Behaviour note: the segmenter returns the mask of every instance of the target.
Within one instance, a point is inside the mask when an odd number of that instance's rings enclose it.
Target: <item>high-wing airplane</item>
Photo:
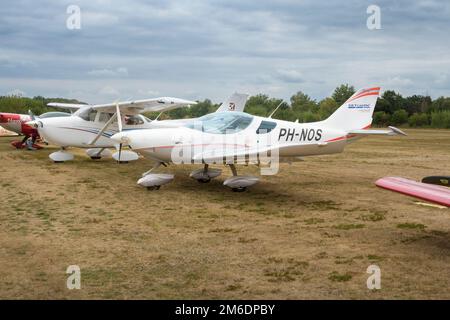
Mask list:
[[[223,184],[230,187],[235,191],[242,191],[259,181],[258,177],[238,175],[235,164],[271,165],[266,174],[273,174],[277,172],[279,162],[298,160],[298,157],[341,153],[349,142],[370,135],[385,135],[404,134],[401,130],[391,127],[385,130],[370,130],[374,110],[380,90],[379,86],[359,90],[341,106],[327,119],[319,122],[305,123],[292,122],[255,116],[242,112],[219,112],[206,115],[182,127],[120,132],[110,137],[119,143],[128,145],[134,150],[155,162],[155,166],[143,175],[137,184],[152,189],[159,189],[160,186],[173,180],[174,175],[152,173],[162,164],[190,164],[195,163],[205,165],[202,169],[193,171],[190,176],[200,182],[207,182],[221,174],[221,170],[209,168],[210,164],[227,164],[231,169],[233,176],[225,180]]]
[[[163,112],[177,108],[196,104],[197,102],[175,98],[163,97],[151,99],[96,105],[77,105],[61,103],[50,103],[49,106],[64,108],[70,107],[79,109],[71,117],[39,120],[30,122],[48,142],[60,146],[60,151],[50,154],[50,158],[56,162],[62,162],[72,160],[74,156],[65,150],[69,147],[87,148],[87,154],[93,159],[97,159],[110,155],[109,148],[117,148],[120,150],[112,155],[115,160],[123,162],[132,161],[138,159],[138,154],[132,151],[122,149],[121,145],[109,137],[120,131],[134,131],[140,129],[148,129],[162,127],[166,128],[179,126],[188,123],[192,119],[153,121],[140,114],[144,112]],[[248,96],[241,94],[235,94],[220,106],[219,110],[242,111]]]
[[[33,137],[35,141],[39,136],[37,129],[27,124],[29,122],[34,118],[38,119],[42,119],[56,117],[66,117],[71,115],[69,113],[61,112],[48,112],[36,117],[29,115],[24,114],[4,113],[0,113],[0,125],[7,130],[11,131],[24,136],[23,141],[13,141],[12,145],[18,149],[22,148],[25,142],[29,137]]]

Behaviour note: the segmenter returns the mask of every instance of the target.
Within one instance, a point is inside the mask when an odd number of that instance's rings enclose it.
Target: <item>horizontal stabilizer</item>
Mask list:
[[[393,127],[389,127],[389,130],[381,129],[377,130],[367,129],[353,130],[349,131],[349,134],[360,135],[407,135],[403,131],[397,128]]]

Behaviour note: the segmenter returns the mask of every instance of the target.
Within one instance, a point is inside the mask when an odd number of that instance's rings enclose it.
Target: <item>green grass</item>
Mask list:
[[[378,261],[383,260],[383,258],[379,256],[371,254],[370,254],[366,256],[368,257],[367,258],[372,261]]]
[[[365,225],[363,224],[341,224],[333,226],[333,228],[340,230],[345,230],[360,229],[365,227]]]
[[[412,229],[423,230],[427,227],[425,225],[416,223],[402,223],[397,225],[397,228],[404,229]]]
[[[308,225],[319,224],[317,223],[322,223],[326,220],[319,218],[310,218],[305,220],[304,219],[304,223]]]
[[[334,271],[333,272],[329,274],[328,279],[335,282],[346,282],[352,279],[352,275],[348,273],[340,274],[338,272]]]
[[[385,219],[385,215],[382,213],[377,212],[372,214],[362,215],[360,216],[361,220],[365,221],[369,221],[374,222],[381,221]]]

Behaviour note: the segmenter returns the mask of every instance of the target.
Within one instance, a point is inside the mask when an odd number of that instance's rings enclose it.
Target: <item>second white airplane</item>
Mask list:
[[[98,105],[91,105],[56,103],[48,103],[49,106],[58,108],[76,110],[71,116],[62,118],[37,119],[28,123],[36,128],[41,136],[50,143],[61,147],[60,151],[52,153],[49,157],[55,162],[63,162],[73,160],[74,156],[66,150],[70,147],[87,148],[86,153],[93,159],[98,159],[111,155],[109,148],[116,148],[120,150],[112,155],[115,160],[122,162],[137,160],[138,154],[129,150],[122,150],[122,146],[110,137],[120,131],[131,131],[164,127],[178,127],[196,119],[167,120],[161,121],[151,120],[142,115],[143,112],[163,112],[178,108],[197,104],[197,102],[182,99],[167,97],[150,99],[120,102]],[[235,93],[218,108],[217,112],[230,111],[243,111],[248,95]]]

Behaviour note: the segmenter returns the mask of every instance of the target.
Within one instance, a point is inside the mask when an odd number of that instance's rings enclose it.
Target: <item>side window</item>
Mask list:
[[[97,114],[97,111],[96,111],[92,109],[86,109],[88,110],[84,110],[79,114],[78,115],[80,118],[86,121],[90,121],[94,122]]]
[[[114,114],[108,113],[100,113],[99,118],[99,122],[104,123],[108,122],[113,115]]]
[[[268,133],[273,130],[276,126],[277,125],[275,122],[267,121],[263,120],[260,125],[256,132],[257,134],[261,134]]]
[[[92,110],[89,114],[88,116],[89,118],[88,122],[89,121],[94,122],[96,118],[97,112],[98,111]]]
[[[140,125],[144,123],[143,119],[141,118],[137,115],[130,115],[132,116],[127,116],[125,117],[125,121],[126,125]]]

